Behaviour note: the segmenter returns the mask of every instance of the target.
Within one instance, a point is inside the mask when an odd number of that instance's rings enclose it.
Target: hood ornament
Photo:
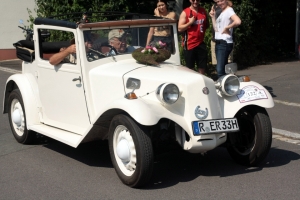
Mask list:
[[[201,110],[200,107],[201,106],[197,106],[195,110],[195,116],[199,119],[203,119],[207,118],[208,114],[208,110],[206,107],[205,110]]]

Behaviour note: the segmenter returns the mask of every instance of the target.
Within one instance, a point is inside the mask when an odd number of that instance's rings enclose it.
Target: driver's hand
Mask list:
[[[65,50],[69,51],[67,52],[71,54],[73,53],[76,53],[76,45],[74,44],[72,45],[71,45]]]

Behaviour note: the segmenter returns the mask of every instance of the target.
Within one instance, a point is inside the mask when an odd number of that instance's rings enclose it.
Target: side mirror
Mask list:
[[[226,65],[225,66],[225,73],[228,74],[235,74],[237,72],[237,68],[238,68],[236,63],[231,63]]]

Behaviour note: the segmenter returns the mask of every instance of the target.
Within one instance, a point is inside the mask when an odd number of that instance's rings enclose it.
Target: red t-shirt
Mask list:
[[[201,44],[203,42],[206,29],[208,26],[208,21],[205,9],[201,7],[198,8],[198,13],[195,12],[190,9],[190,7],[187,8],[183,10],[186,14],[186,24],[189,20],[187,19],[192,15],[196,18],[195,22],[190,26],[188,28],[184,33],[182,44],[184,48],[185,49],[190,50]]]

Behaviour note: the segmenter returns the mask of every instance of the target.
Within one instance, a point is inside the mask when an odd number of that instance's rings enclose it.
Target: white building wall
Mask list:
[[[32,15],[36,15],[34,11],[35,5],[35,0],[0,0],[0,16],[1,20],[0,31],[0,50],[3,49],[14,49],[13,45],[12,44],[22,39],[25,39],[23,31],[19,28],[17,27],[21,24],[19,24],[19,20],[22,19],[25,25],[29,25],[28,18],[29,20],[29,15],[27,9],[28,8],[33,12]]]

